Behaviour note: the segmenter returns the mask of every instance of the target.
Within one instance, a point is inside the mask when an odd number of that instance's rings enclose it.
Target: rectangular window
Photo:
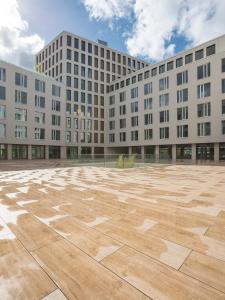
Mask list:
[[[72,51],[69,49],[67,49],[67,60],[71,60],[72,55]]]
[[[225,114],[225,99],[223,100],[222,101],[222,114]]]
[[[187,83],[188,83],[188,72],[187,70],[182,72],[181,72],[177,74],[177,85],[181,85]]]
[[[115,103],[115,95],[111,95],[113,96],[110,96],[109,101],[109,105],[114,105]]]
[[[147,113],[149,114],[145,114],[144,117],[144,125],[148,125],[153,124],[153,114],[151,113]]]
[[[177,126],[177,138],[187,138],[188,136],[188,125],[181,125]]]
[[[162,94],[164,95],[160,95],[159,98],[159,106],[161,107],[170,105],[169,104],[169,94]]]
[[[152,109],[152,98],[146,98],[148,99],[144,99],[144,110],[147,110]]]
[[[169,110],[164,110],[166,111],[160,111],[159,114],[160,119],[160,123],[169,122]]]
[[[6,88],[4,86],[0,86],[0,100],[5,100],[6,98]]]
[[[187,106],[183,107],[177,108],[177,119],[178,121],[183,120],[187,120],[188,118],[188,107]]]
[[[201,49],[195,52],[195,60],[199,60],[203,58],[204,56],[204,51],[205,50]]]
[[[120,113],[120,115],[122,115],[126,114],[126,105],[123,105],[119,107]]]
[[[148,94],[152,93],[152,82],[144,84],[144,95],[148,95]]]
[[[45,124],[45,113],[41,112],[39,112],[35,111],[34,113],[34,117],[35,123],[41,124]]]
[[[44,108],[45,108],[45,97],[39,96],[40,95],[35,95],[35,107]]]
[[[159,129],[160,135],[160,139],[168,139],[169,137],[169,127],[164,127]]]
[[[169,88],[169,77],[164,77],[166,78],[161,78],[159,81],[159,90],[162,91]]]
[[[60,97],[60,87],[53,84],[52,87],[52,95],[55,96]]]
[[[134,87],[136,88],[132,88],[131,91],[131,98],[135,98],[138,97],[138,87]]]
[[[55,126],[60,126],[60,119],[61,119],[59,115],[52,115],[52,125]]]
[[[115,108],[110,108],[109,111],[109,118],[115,117]]]
[[[15,84],[19,86],[26,87],[27,87],[27,76],[23,74],[17,73],[16,71],[15,76]]]
[[[165,64],[161,65],[159,67],[159,74],[166,72],[165,71]]]
[[[200,136],[209,136],[211,133],[211,124],[210,122],[206,122],[204,123],[198,123],[197,126],[197,135]]]
[[[208,63],[197,67],[197,79],[202,79],[210,76],[210,63]]]
[[[138,116],[135,116],[131,117],[131,127],[135,127],[138,126]]]
[[[4,68],[0,68],[0,81],[6,81],[6,69]]]
[[[211,94],[211,87],[210,83],[207,83],[199,85],[197,87],[197,97],[198,99],[206,97],[209,97]]]
[[[15,103],[20,104],[27,104],[27,93],[22,91],[15,90]]]
[[[225,93],[225,79],[222,79],[221,83],[222,87],[222,93]]]
[[[122,92],[119,94],[120,100],[120,102],[122,102],[126,100],[126,92],[124,92],[126,91]],[[114,98],[114,100],[115,100],[115,99]]]
[[[115,141],[115,134],[113,133],[114,134],[109,134],[109,143],[114,143]]]
[[[221,71],[224,72],[225,72],[225,58],[223,58],[221,62]]]
[[[120,119],[120,129],[126,128],[126,119]]]
[[[115,128],[115,120],[111,121],[109,121],[109,130],[114,130]]]
[[[15,126],[15,137],[19,139],[26,139],[27,137],[27,127],[25,126],[17,126],[19,125]]]
[[[126,140],[126,132],[120,132],[120,142],[125,142]]]
[[[34,139],[38,140],[42,140],[45,139],[45,129],[43,128],[35,128],[34,133]]]
[[[207,117],[211,115],[211,104],[209,101],[208,103],[198,104],[197,108],[198,116],[199,117]]]
[[[215,44],[211,45],[206,48],[206,56],[209,56],[215,54],[216,48]]]
[[[173,69],[173,61],[171,61],[167,63],[167,71],[169,71]]]
[[[144,138],[145,140],[149,140],[153,138],[153,131],[150,127],[150,129],[145,129],[144,132]]]
[[[192,53],[185,56],[185,64],[188,64],[192,62],[193,60],[193,54]]]
[[[225,135],[225,120],[223,120],[221,121],[222,129],[222,135]]]
[[[131,113],[139,112],[138,111],[138,102],[137,101],[132,103],[131,104]]]
[[[15,119],[16,121],[20,121],[24,122],[27,121],[27,110],[25,109],[15,108]]]
[[[52,130],[52,140],[57,140],[55,141],[60,140],[60,130]]]
[[[181,58],[176,59],[176,68],[183,66],[183,57],[179,57]]]
[[[180,103],[188,101],[188,89],[186,88],[187,89],[178,90],[177,93],[177,103]]]
[[[52,100],[52,111],[58,111],[59,113],[60,109],[60,101],[58,100]]]
[[[131,131],[131,141],[138,141],[138,131]]]

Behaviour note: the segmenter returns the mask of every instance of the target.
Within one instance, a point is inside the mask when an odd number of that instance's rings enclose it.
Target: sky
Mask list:
[[[108,42],[109,47],[114,48],[145,60],[151,63],[156,62],[171,56],[181,51],[216,37],[225,33],[225,0],[118,0],[0,0],[0,59],[29,68],[34,68],[34,55],[47,43],[64,30],[68,31],[95,41],[101,39]]]

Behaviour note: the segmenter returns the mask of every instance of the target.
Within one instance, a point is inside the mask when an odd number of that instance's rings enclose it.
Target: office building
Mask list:
[[[108,47],[106,42],[99,40],[95,42],[85,39],[68,32],[62,32],[42,50],[36,56],[36,70],[41,73],[53,77],[58,81],[63,83],[66,88],[65,100],[66,106],[66,128],[65,139],[67,150],[67,158],[74,158],[79,154],[104,154],[105,113],[105,95],[111,81],[131,73],[148,65],[147,63]]]
[[[163,61],[123,77],[110,84],[109,91],[106,101],[106,109],[108,113],[106,117],[106,148],[108,153],[136,153],[159,159],[223,160],[225,159],[225,35],[189,50],[185,51]]]
[[[56,158],[66,158],[65,137],[65,102],[63,98],[65,92],[62,84],[49,77],[25,69],[11,64],[0,61],[0,159],[33,159]]]

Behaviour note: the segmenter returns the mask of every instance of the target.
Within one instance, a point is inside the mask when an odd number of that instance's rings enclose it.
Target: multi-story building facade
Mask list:
[[[32,159],[55,158],[66,158],[65,137],[65,106],[64,95],[65,93],[63,85],[51,78],[2,61],[0,61],[0,159]]]
[[[78,154],[104,154],[105,114],[105,95],[111,82],[121,77],[131,73],[148,65],[147,63],[108,47],[106,42],[101,41],[95,42],[88,40],[68,32],[62,32],[42,50],[36,56],[36,70],[41,73],[53,77],[58,81],[63,83],[66,88],[65,100],[66,106],[66,126],[65,139],[67,150],[67,158],[74,158]]]
[[[149,155],[156,158],[185,159],[225,159],[225,36],[222,36],[192,49],[185,51],[163,61],[116,80],[110,85],[106,101],[106,134],[105,139],[108,153],[136,153]]]
[[[135,153],[152,157],[156,159],[198,159],[225,160],[225,35],[174,56],[156,64],[151,65],[110,48],[103,42],[95,43],[67,32],[63,32],[36,55],[36,72],[31,71],[0,61],[0,159],[73,158],[80,154],[127,153]]]

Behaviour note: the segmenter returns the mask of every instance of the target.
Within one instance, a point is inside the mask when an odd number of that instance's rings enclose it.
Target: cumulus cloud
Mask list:
[[[26,67],[33,68],[34,66],[34,54],[38,52],[44,46],[44,42],[42,38],[38,35],[29,33],[29,25],[21,16],[18,9],[18,5],[17,0],[9,0],[5,1],[1,1],[0,14],[0,58],[7,61]]]
[[[130,54],[136,56],[142,56],[150,59],[156,61],[175,54],[176,48],[175,41],[177,36],[185,39],[188,47],[192,46],[225,33],[225,20],[224,16],[225,6],[225,1],[217,0],[206,0],[202,1],[198,0],[126,0],[83,0],[84,3],[91,17],[97,19],[111,22],[120,18],[125,18],[129,15],[134,16],[134,24],[131,31],[128,34],[125,41],[127,48]]]
[[[94,18],[98,20],[111,20],[114,18],[121,18],[126,16],[130,11],[135,1],[136,0],[83,0],[83,2],[91,18]]]

